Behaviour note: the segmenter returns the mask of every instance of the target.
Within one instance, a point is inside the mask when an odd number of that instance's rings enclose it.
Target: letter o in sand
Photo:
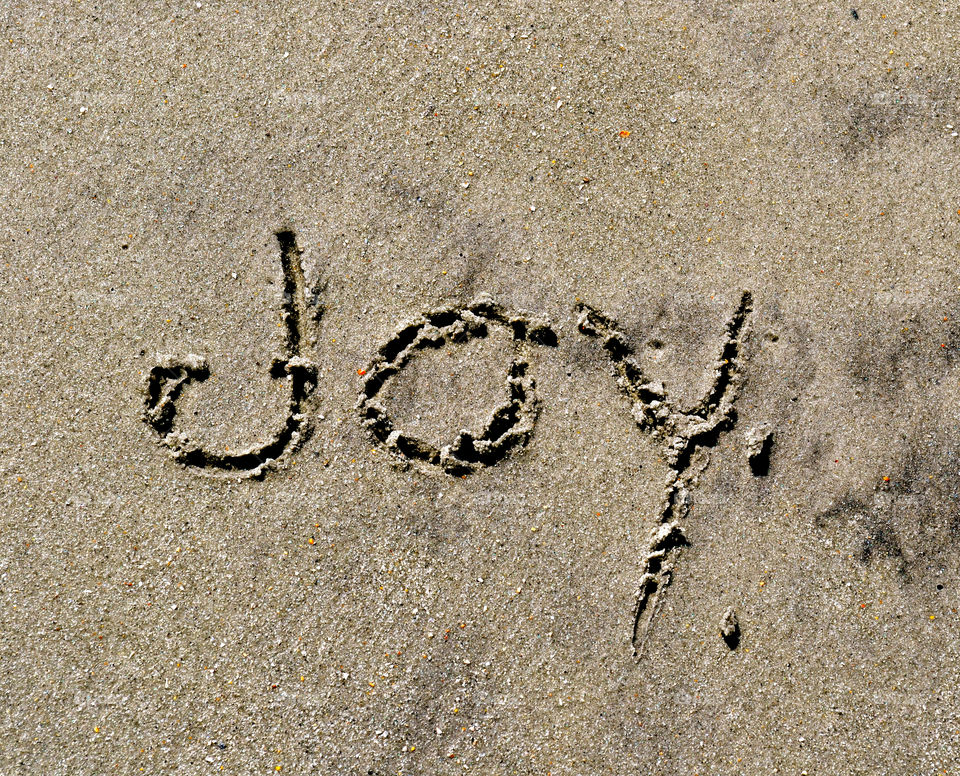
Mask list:
[[[377,398],[386,381],[400,372],[419,351],[486,337],[491,326],[503,326],[515,342],[555,346],[558,338],[548,323],[522,312],[510,313],[485,295],[462,308],[443,308],[429,312],[403,327],[382,347],[366,372],[357,406],[361,421],[375,438],[404,462],[415,461],[437,467],[450,474],[461,475],[495,464],[528,441],[536,421],[537,403],[534,393],[535,382],[528,374],[528,364],[519,354],[514,357],[507,372],[508,398],[495,408],[480,433],[462,430],[452,442],[439,448],[396,427],[387,411]]]

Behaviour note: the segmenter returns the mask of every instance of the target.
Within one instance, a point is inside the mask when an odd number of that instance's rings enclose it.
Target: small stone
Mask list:
[[[725,612],[720,621],[720,634],[727,646],[732,650],[736,649],[739,644],[740,638],[740,629],[738,619],[733,607],[729,607]]]

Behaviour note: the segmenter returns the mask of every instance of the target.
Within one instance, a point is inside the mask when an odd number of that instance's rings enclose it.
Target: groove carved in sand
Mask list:
[[[277,461],[300,445],[309,434],[309,425],[302,407],[316,387],[316,367],[308,352],[313,340],[311,324],[318,320],[321,310],[311,298],[308,302],[300,252],[293,231],[277,232],[283,278],[282,318],[285,330],[284,353],[273,360],[270,373],[273,378],[288,380],[290,390],[283,421],[267,442],[236,452],[217,452],[194,443],[183,433],[176,430],[177,402],[184,388],[191,382],[202,382],[210,375],[206,359],[194,354],[183,356],[163,355],[147,376],[144,420],[160,435],[161,443],[179,463],[200,473],[236,477],[259,477]]]
[[[682,525],[690,510],[690,485],[707,463],[700,468],[692,466],[696,450],[707,451],[716,445],[721,434],[732,427],[736,419],[734,404],[739,390],[743,335],[752,309],[752,294],[744,291],[738,306],[726,325],[718,359],[714,366],[714,378],[704,397],[690,411],[683,411],[670,399],[662,382],[652,380],[645,375],[633,349],[614,321],[586,303],[578,305],[580,332],[599,338],[613,365],[619,389],[631,400],[633,418],[641,429],[650,433],[663,447],[666,461],[670,469],[664,489],[663,499],[647,544],[633,614],[632,648],[635,656],[640,659],[653,620],[662,603],[680,553],[687,542]]]
[[[437,467],[450,474],[465,474],[496,463],[529,440],[537,415],[537,401],[534,394],[535,382],[529,374],[529,365],[524,355],[524,346],[529,343],[551,346],[558,344],[556,334],[547,322],[522,312],[511,313],[484,294],[464,308],[447,307],[433,310],[401,328],[379,351],[366,373],[357,404],[357,411],[363,424],[377,440],[404,462],[414,461]],[[490,326],[504,327],[510,333],[516,352],[507,372],[508,399],[494,410],[478,434],[462,429],[453,442],[439,448],[396,427],[386,409],[377,398],[386,381],[399,372],[421,350],[487,337]]]

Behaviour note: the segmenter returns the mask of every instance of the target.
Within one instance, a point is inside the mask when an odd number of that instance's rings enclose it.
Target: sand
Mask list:
[[[9,3],[0,14],[0,248],[2,255],[0,654],[0,773],[467,774],[940,774],[960,769],[960,485],[960,269],[958,9],[932,3],[685,2],[395,5],[391,4]]]

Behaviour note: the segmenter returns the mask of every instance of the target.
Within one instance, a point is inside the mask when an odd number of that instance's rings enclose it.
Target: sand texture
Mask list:
[[[10,2],[0,7],[0,490],[0,774],[319,774],[335,776],[643,776],[655,774],[959,774],[960,749],[960,135],[960,5],[686,0],[550,3]]]

